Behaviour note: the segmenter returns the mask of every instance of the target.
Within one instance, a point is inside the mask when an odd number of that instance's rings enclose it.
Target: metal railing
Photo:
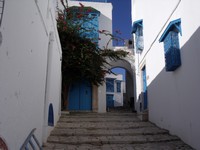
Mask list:
[[[42,150],[42,148],[39,143],[37,139],[34,134],[34,132],[36,129],[35,127],[30,133],[21,147],[20,150],[31,150],[29,149],[34,150],[39,150],[37,149]]]
[[[73,1],[80,1],[93,2],[100,2],[107,3],[107,0],[70,0]]]
[[[3,16],[4,8],[4,4],[5,2],[4,1],[6,0],[0,0],[0,28],[1,26]]]

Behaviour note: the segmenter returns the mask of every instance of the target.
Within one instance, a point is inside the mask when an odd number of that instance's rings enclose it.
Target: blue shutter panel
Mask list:
[[[165,61],[165,65],[166,71],[173,71],[177,69],[177,68],[181,66],[181,58],[180,53],[179,38],[178,33],[182,34],[181,27],[181,21],[180,19],[176,19],[178,20],[171,21],[164,32],[159,40],[160,42],[164,42]]]

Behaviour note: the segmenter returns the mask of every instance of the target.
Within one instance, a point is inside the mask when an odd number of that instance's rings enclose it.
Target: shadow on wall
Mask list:
[[[162,70],[151,83],[148,87],[149,116],[150,121],[154,122],[159,126],[163,128],[167,129],[173,134],[177,135],[188,144],[192,146],[197,149],[200,149],[199,138],[200,140],[200,129],[199,131],[200,123],[200,119],[198,119],[199,110],[200,102],[199,97],[200,89],[199,91],[200,79],[199,75],[200,73],[200,38],[200,26],[181,49],[181,57],[182,65],[176,70],[172,72],[166,72],[164,67]]]

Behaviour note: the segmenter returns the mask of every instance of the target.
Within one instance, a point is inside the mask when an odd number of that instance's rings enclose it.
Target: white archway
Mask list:
[[[135,76],[134,55],[131,50],[131,49],[124,48],[124,50],[129,52],[129,54],[124,58],[120,60],[114,61],[109,59],[108,62],[110,65],[105,66],[109,69],[115,68],[117,67],[122,68],[126,70],[126,97],[125,95],[126,99],[125,105],[130,105],[130,100],[131,98],[135,99],[136,90],[135,87]],[[104,82],[103,85],[98,87],[98,112],[106,112],[106,86]],[[120,48],[118,49],[123,49],[121,48]],[[116,49],[114,50],[119,50],[117,49]]]

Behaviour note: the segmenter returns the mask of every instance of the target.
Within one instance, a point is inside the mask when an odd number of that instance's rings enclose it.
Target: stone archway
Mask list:
[[[126,73],[125,76],[126,74],[126,94],[123,96],[125,96],[124,107],[130,107],[131,102],[132,98],[133,100],[135,96],[134,87],[135,82],[134,81],[134,72],[133,68],[132,68],[130,63],[126,60],[117,60],[119,61],[114,61],[110,62],[111,65],[109,69],[115,68],[119,67],[125,69]]]
[[[135,99],[136,88],[135,83],[135,69],[134,56],[131,50],[130,49],[126,49],[124,50],[129,51],[129,55],[123,59],[115,61],[111,60],[108,60],[108,63],[111,64],[106,67],[109,69],[115,68],[117,67],[124,68],[126,71],[126,90],[127,88],[126,101],[128,102],[124,102],[128,105],[130,105],[130,100]],[[98,112],[106,112],[106,89],[105,82],[103,85],[98,87]]]

